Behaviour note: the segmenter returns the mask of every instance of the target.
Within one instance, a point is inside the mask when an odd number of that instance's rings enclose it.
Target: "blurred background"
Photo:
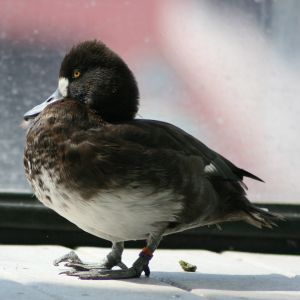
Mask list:
[[[273,0],[129,0],[51,0],[0,0],[0,187],[0,191],[31,192],[30,188],[25,179],[22,160],[24,143],[26,133],[20,126],[24,113],[44,100],[56,89],[60,63],[66,51],[75,43],[89,39],[100,39],[121,56],[135,73],[140,89],[140,108],[139,117],[163,120],[181,127],[236,164],[264,179],[266,184],[248,181],[250,200],[258,202],[300,203],[300,138],[300,100],[300,0],[277,1]]]

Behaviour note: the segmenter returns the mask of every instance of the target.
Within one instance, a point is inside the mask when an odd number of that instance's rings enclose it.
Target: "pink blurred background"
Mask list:
[[[265,180],[265,184],[248,181],[250,200],[262,202],[300,202],[299,170],[300,166],[298,155],[300,148],[299,134],[300,124],[298,117],[300,109],[299,99],[300,91],[299,73],[300,59],[300,38],[296,36],[300,26],[300,21],[294,10],[300,8],[299,1],[285,1],[215,0],[210,1],[150,0],[120,1],[116,0],[88,1],[82,0],[54,1],[38,0],[16,1],[2,0],[0,4],[0,52],[1,90],[5,90],[5,97],[0,98],[2,109],[1,121],[11,128],[19,124],[25,111],[42,101],[46,94],[55,89],[59,63],[64,53],[72,44],[89,39],[100,39],[122,56],[136,75],[140,87],[141,101],[139,117],[164,120],[181,127],[241,167],[247,169]],[[25,133],[18,129],[14,135],[2,128],[0,148],[3,154],[0,158],[0,174],[0,186],[2,190],[29,190],[23,178],[22,163],[22,143]],[[14,86],[14,78],[19,81]],[[37,84],[37,76],[41,82]]]

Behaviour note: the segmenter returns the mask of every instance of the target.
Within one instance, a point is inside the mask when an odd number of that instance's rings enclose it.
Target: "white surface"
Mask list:
[[[225,252],[221,254],[200,250],[158,250],[151,262],[150,267],[152,272],[150,278],[142,277],[138,279],[124,280],[85,281],[58,274],[66,268],[53,266],[52,261],[70,250],[59,246],[0,246],[0,299],[6,300],[19,299],[23,300],[66,299],[201,299],[217,300],[258,299],[282,300],[291,299],[300,299],[300,256],[288,256],[244,253],[236,252]],[[97,262],[107,254],[110,249],[102,248],[81,247],[75,251],[84,261]],[[198,266],[197,273],[189,273],[183,272],[178,263],[180,258]],[[139,250],[131,249],[124,252],[124,262],[130,265],[137,257]]]

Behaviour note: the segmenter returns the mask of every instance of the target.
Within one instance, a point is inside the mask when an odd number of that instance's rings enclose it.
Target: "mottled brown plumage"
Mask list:
[[[121,260],[123,241],[134,239],[148,239],[148,248],[154,251],[158,244],[161,236],[191,228],[228,221],[243,220],[258,227],[271,227],[275,216],[256,207],[246,198],[245,186],[242,182],[244,175],[260,181],[259,178],[233,164],[184,131],[170,124],[152,120],[134,119],[138,104],[138,92],[133,75],[122,60],[101,43],[93,41],[84,43],[74,48],[66,55],[60,71],[59,92],[64,95],[64,100],[49,98],[47,105],[41,112],[36,109],[26,114],[26,119],[34,117],[28,130],[24,161],[26,175],[37,197],[45,204],[83,229],[95,235],[113,241],[114,248],[103,265],[107,268],[117,265],[123,267]],[[99,271],[83,274],[77,271],[85,266],[73,253],[56,262],[71,261],[70,265],[77,270],[70,273],[83,278],[103,278],[105,274],[112,278],[124,278],[140,276],[143,270],[148,274],[149,250],[143,252],[131,269],[118,271]],[[81,78],[72,78],[73,70],[80,70]]]

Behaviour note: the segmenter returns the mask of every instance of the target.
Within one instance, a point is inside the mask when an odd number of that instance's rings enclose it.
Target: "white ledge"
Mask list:
[[[248,299],[293,300],[300,299],[300,256],[258,254],[235,252],[225,252],[221,254],[202,250],[162,250],[158,249],[150,263],[151,274],[150,278],[141,277],[137,279],[125,280],[82,280],[64,275],[58,274],[67,268],[63,266],[53,267],[52,261],[71,250],[60,246],[13,246],[1,245],[0,250],[0,287],[1,299],[9,300],[20,299],[24,300],[83,299],[123,299],[206,299],[213,300]],[[99,248],[83,247],[76,250],[77,254],[85,261],[99,262],[108,252],[108,248]],[[124,252],[123,260],[129,267],[137,257],[140,250],[131,249]],[[193,273],[184,272],[178,263],[179,260],[184,260],[198,266],[197,272]]]

